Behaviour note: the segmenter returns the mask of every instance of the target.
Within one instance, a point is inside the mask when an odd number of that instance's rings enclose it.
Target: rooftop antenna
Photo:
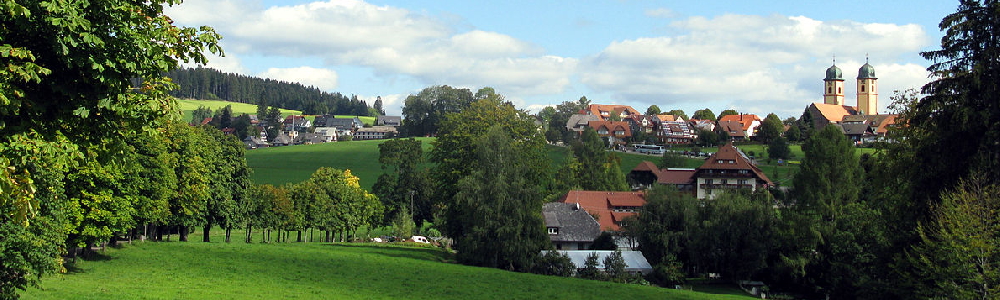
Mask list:
[[[834,53],[833,58],[833,65],[837,64],[836,63],[836,57]]]
[[[866,64],[870,63],[869,62],[869,55],[866,51]]]

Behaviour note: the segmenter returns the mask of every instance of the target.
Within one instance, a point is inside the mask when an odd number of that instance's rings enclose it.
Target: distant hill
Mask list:
[[[204,106],[214,111],[229,105],[233,108],[234,117],[244,113],[249,114],[256,114],[257,105],[252,104],[215,100],[206,100],[180,99],[178,101],[179,107],[183,113],[183,120],[186,122],[190,122],[192,118],[192,112],[200,106]],[[301,111],[296,110],[280,109],[282,116],[291,115],[302,115]]]
[[[293,83],[232,73],[226,73],[210,68],[180,68],[164,74],[180,87],[169,94],[182,99],[198,99],[221,100],[233,102],[252,104],[262,104],[300,111],[305,114],[314,115],[330,114],[347,115],[374,116],[375,112],[364,100],[360,100],[356,96],[348,97],[339,93],[329,93],[312,86],[307,87],[299,83]]]

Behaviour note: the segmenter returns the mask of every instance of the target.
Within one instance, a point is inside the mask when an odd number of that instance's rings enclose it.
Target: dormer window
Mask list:
[[[558,233],[558,227],[547,227],[548,234],[553,235],[557,235]]]

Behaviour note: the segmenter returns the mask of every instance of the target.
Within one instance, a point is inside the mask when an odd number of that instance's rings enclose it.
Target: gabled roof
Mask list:
[[[740,114],[738,115],[726,115],[719,119],[720,122],[727,121],[731,121],[738,122],[742,127],[743,131],[749,131],[751,126],[752,126],[754,121],[759,122],[763,121],[756,115],[752,114]]]
[[[741,151],[735,147],[731,142],[724,146],[720,147],[718,151],[709,157],[699,169],[699,171],[708,170],[748,170],[753,173],[756,177],[764,181],[769,185],[773,184],[761,170],[757,166],[750,162],[749,158]]]
[[[843,117],[842,122],[845,123],[865,123],[874,128],[874,133],[881,135],[885,134],[890,126],[894,125],[897,115],[893,114],[882,114],[878,115],[847,115]]]
[[[821,103],[812,103],[810,107],[814,107],[817,112],[825,119],[830,122],[839,122],[843,120],[845,116],[852,115],[857,115],[858,111],[856,107],[844,105],[829,104]]]
[[[693,177],[697,170],[693,169],[668,168],[660,171],[658,178],[657,183],[664,184],[674,184],[672,185],[691,184],[693,181]]]
[[[376,125],[381,125],[394,124],[398,125],[401,124],[401,116],[387,116],[381,115],[383,116],[377,116],[376,119]]]
[[[609,198],[614,198],[620,203],[641,204],[636,206],[640,206],[645,204],[645,195],[641,192],[594,191],[588,191],[574,190],[569,192],[561,198],[559,202],[568,203],[577,203],[585,210],[589,213],[596,216],[602,230],[618,231],[621,228],[615,222],[613,215]]]
[[[549,235],[551,241],[556,242],[591,242],[600,235],[600,224],[585,210],[580,208],[577,204],[573,203],[550,202],[543,205],[543,214],[545,221],[547,227],[558,227],[558,233]]]
[[[653,163],[649,161],[643,161],[632,170],[633,171],[648,171],[653,173],[654,174],[658,174],[660,173],[660,169]]]
[[[568,130],[580,132],[588,125],[590,121],[600,121],[602,117],[594,115],[579,114],[575,114],[570,116],[567,122],[566,126]]]
[[[587,126],[594,128],[594,130],[599,132],[603,128],[607,130],[609,135],[615,135],[614,132],[619,131],[625,131],[623,136],[627,137],[632,136],[631,129],[628,122],[622,121],[590,121]]]
[[[673,115],[657,115],[656,117],[662,122],[673,122],[677,121],[679,122],[683,122],[684,120],[681,116]]]
[[[870,125],[865,123],[853,123],[849,124],[845,123],[846,124],[838,124],[842,131],[846,135],[864,135],[866,132],[874,135],[874,131]]]
[[[616,114],[620,115],[623,111],[628,115],[641,115],[642,113],[628,105],[609,105],[591,104],[586,108],[580,111],[580,114],[588,114],[592,115],[601,116],[603,120],[607,118],[605,116],[602,112],[609,114],[607,115]]]
[[[743,124],[735,121],[719,121],[718,124],[719,130],[726,132],[730,137],[746,137],[745,131],[743,128]]]

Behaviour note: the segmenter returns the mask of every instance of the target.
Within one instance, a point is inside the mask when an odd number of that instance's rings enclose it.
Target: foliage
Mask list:
[[[602,280],[605,278],[605,274],[598,268],[599,264],[599,258],[596,252],[593,252],[586,258],[585,262],[584,267],[578,271],[576,276],[579,278],[595,280]]]
[[[661,114],[661,110],[658,106],[654,104],[655,105],[650,105],[647,109],[645,113],[645,115],[659,115]]]
[[[664,287],[671,287],[677,284],[682,284],[685,280],[685,275],[682,269],[682,264],[678,262],[675,256],[671,254],[661,260],[661,263],[653,266],[653,271],[648,276],[649,281]]]
[[[705,109],[697,110],[694,113],[691,117],[693,119],[703,120],[707,120],[716,121],[716,116],[710,109],[706,108]]]
[[[765,119],[760,126],[756,135],[762,142],[766,144],[781,136],[784,131],[784,126],[782,122],[778,116],[772,113],[767,115]]]
[[[434,219],[431,200],[433,194],[432,187],[427,170],[419,165],[425,162],[421,141],[411,138],[388,140],[378,145],[379,156],[378,160],[382,165],[383,172],[373,187],[373,191],[381,199],[383,204],[387,209],[386,218],[392,218],[405,206],[412,214],[413,222],[420,223]]]
[[[695,143],[696,145],[704,147],[711,147],[722,144],[728,140],[728,136],[724,133],[708,130],[702,129],[698,129],[698,137]]]
[[[436,135],[441,127],[446,115],[459,112],[470,106],[476,100],[483,99],[475,97],[469,89],[458,89],[445,85],[425,88],[416,95],[409,95],[404,101],[402,112],[405,121],[399,129],[401,134],[408,137]]]
[[[785,133],[785,136],[789,142],[797,142],[802,139],[802,134],[799,126],[792,124]]]
[[[569,117],[590,106],[590,102],[584,95],[575,102],[569,101],[565,101],[555,107],[555,111],[548,120],[548,126],[545,133],[546,140],[551,143],[562,141],[567,144],[576,139],[575,134],[566,128]]]
[[[799,173],[795,176],[794,183],[798,209],[819,215],[825,218],[835,218],[836,208],[857,201],[860,189],[860,182],[861,174],[860,165],[851,142],[834,126],[828,126],[808,139],[802,146],[805,156],[802,161]]]
[[[986,185],[982,177],[975,177],[970,180],[961,182],[954,191],[947,192],[943,195],[941,204],[934,207],[932,221],[917,228],[922,243],[912,249],[910,258],[917,271],[916,278],[910,278],[918,283],[918,293],[921,297],[932,298],[965,299],[996,299],[1000,294],[1000,208],[1000,185],[994,184]]]
[[[209,68],[195,67],[197,68],[181,68],[165,73],[170,79],[181,87],[171,91],[170,95],[181,98],[196,99],[220,99],[234,102],[286,108],[313,115],[336,114],[364,116],[372,116],[369,105],[355,96],[348,97],[339,93],[329,93],[312,86],[307,87],[299,83],[289,82],[266,78],[261,78],[233,73],[225,73],[221,71]]]
[[[607,280],[618,283],[625,283],[629,282],[632,276],[626,271],[627,265],[622,256],[621,251],[615,250],[603,259],[604,273],[607,279]]]
[[[768,160],[774,160],[781,159],[788,160],[791,155],[791,150],[786,139],[783,137],[777,137],[770,142],[768,146]]]
[[[576,269],[570,258],[565,254],[549,250],[551,251],[545,251],[538,260],[537,260],[532,268],[531,273],[554,276],[569,277],[575,273]]]
[[[586,190],[627,191],[629,188],[620,166],[620,158],[613,153],[608,153],[605,146],[606,144],[592,128],[586,127],[580,141],[574,142],[571,148],[576,158],[580,163],[580,167],[575,175],[580,188]]]
[[[514,140],[502,127],[495,126],[474,142],[478,164],[482,168],[473,170],[458,181],[458,191],[448,208],[449,235],[455,239],[459,263],[528,272],[541,251],[549,244],[541,214],[542,195],[540,185],[529,180],[537,175],[530,166],[541,156],[537,151],[533,153],[528,149],[513,148]]]
[[[696,225],[691,231],[688,249],[690,258],[689,264],[705,271],[719,273],[725,278],[736,280],[760,278],[768,266],[768,260],[774,248],[774,242],[777,238],[777,219],[772,200],[765,194],[748,195],[740,192],[729,192],[705,203],[699,210]]]
[[[696,220],[697,210],[695,199],[688,194],[682,193],[673,188],[663,185],[655,185],[647,194],[646,198],[647,202],[636,217],[630,220],[625,228],[627,235],[636,239],[639,245],[639,249],[647,259],[651,265],[658,265],[663,263],[662,259],[671,256],[677,257],[683,260],[687,258],[686,248],[690,237],[689,234]]]
[[[614,235],[610,232],[604,231],[596,238],[591,245],[590,250],[617,250],[617,246]]]
[[[394,235],[400,237],[398,238],[407,239],[411,237],[415,231],[416,224],[413,221],[412,215],[409,212],[407,208],[404,207],[398,212],[393,220],[392,225],[394,229]]]
[[[662,156],[657,165],[660,169],[671,168],[682,168],[686,167],[686,160],[688,160],[678,153],[674,152],[665,152]]]

